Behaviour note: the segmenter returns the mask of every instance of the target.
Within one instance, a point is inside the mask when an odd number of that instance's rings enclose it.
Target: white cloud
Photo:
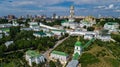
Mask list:
[[[95,8],[102,9],[107,7],[105,6],[96,6],[98,7],[93,7]]]
[[[115,10],[115,12],[120,12],[120,10]]]
[[[114,4],[111,4],[107,7],[110,9],[114,8]]]

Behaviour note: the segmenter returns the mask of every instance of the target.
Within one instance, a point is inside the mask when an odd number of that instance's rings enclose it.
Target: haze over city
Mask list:
[[[116,17],[120,16],[120,0],[0,0],[0,16],[6,16],[4,15],[12,14],[17,16],[21,16],[21,15],[23,16],[27,14],[36,15],[47,14],[45,15],[50,16],[54,13],[56,13],[58,15],[62,16],[69,15],[69,7],[72,5],[74,5],[75,9],[75,15],[79,15],[84,16],[91,15],[96,16],[100,15],[105,16],[111,16]]]

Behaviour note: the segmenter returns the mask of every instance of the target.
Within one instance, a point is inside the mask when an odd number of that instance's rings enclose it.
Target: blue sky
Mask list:
[[[9,14],[13,14],[19,16],[24,16],[28,14],[33,15],[38,15],[45,14],[50,16],[51,15],[54,13],[56,13],[58,15],[69,15],[69,7],[72,5],[76,6],[75,7],[75,15],[80,16],[78,15],[85,16],[89,15],[98,16],[100,13],[100,15],[105,16],[112,16],[116,17],[120,16],[120,0],[0,0],[0,16],[4,16]]]

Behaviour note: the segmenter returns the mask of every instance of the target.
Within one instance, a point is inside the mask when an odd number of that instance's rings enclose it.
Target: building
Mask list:
[[[82,44],[79,40],[79,36],[78,39],[78,41],[76,42],[74,46],[75,46],[74,50],[74,54],[78,53],[80,56],[82,49]]]
[[[93,38],[95,36],[92,34],[85,34],[84,37],[84,39],[88,39],[89,40]]]
[[[32,65],[32,63],[35,62],[37,64],[45,62],[45,60],[44,56],[32,50],[30,50],[26,51],[26,53],[25,58],[27,62],[28,60],[28,63],[31,67]]]
[[[88,16],[86,17],[82,20],[80,22],[80,27],[85,27],[83,26],[90,27],[94,25],[92,24],[96,24],[96,22],[95,18],[91,16]]]
[[[70,30],[69,35],[74,36],[83,36],[87,34],[91,34],[95,36],[96,38],[97,33],[92,31],[71,31]]]
[[[64,30],[57,30],[53,29],[50,31],[56,35],[61,36],[63,33],[63,35],[67,32]]]
[[[103,35],[99,35],[98,34],[97,39],[99,39],[103,41],[110,41],[112,39],[110,35],[108,34],[101,34]]]
[[[10,23],[5,23],[7,24],[0,24],[0,28],[10,27],[14,26]]]
[[[10,28],[0,28],[0,32],[4,33],[6,35],[4,36],[9,36]]]
[[[70,8],[70,12],[69,21],[64,20],[66,21],[62,21],[61,25],[65,27],[69,27],[73,29],[76,29],[74,28],[78,27],[78,23],[76,22],[74,22],[74,6],[71,6]]]
[[[70,14],[69,21],[72,22],[74,21],[74,6],[72,6],[74,5],[70,6]]]
[[[72,60],[68,63],[66,67],[78,67],[79,62],[78,61],[79,57],[81,54],[82,49],[82,45],[80,41],[79,42],[79,38],[78,36],[78,40],[75,44],[74,52]]]
[[[39,22],[29,22],[29,27],[35,31],[40,31],[40,27],[38,23]]]
[[[52,51],[50,55],[50,59],[55,61],[59,60],[62,64],[66,64],[68,59],[68,54],[64,53],[65,52],[56,51]]]
[[[77,67],[79,62],[77,61],[79,60],[71,60],[66,67]]]
[[[32,34],[36,37],[46,37],[46,33],[42,32],[37,32]]]
[[[64,21],[66,22],[62,22],[61,25],[65,27],[68,27],[74,29],[80,25],[76,22]]]
[[[18,26],[20,25],[16,22],[18,21],[13,20],[15,21],[12,21],[12,25],[14,26]]]
[[[13,41],[8,41],[6,42],[5,43],[6,47],[7,47],[12,44],[13,44]]]
[[[8,19],[10,20],[15,19],[15,16],[13,15],[8,15]]]
[[[29,28],[22,28],[19,30],[31,31],[33,29]]]
[[[4,34],[0,33],[0,39],[4,36],[2,35]]]
[[[80,27],[85,27],[83,26],[90,27],[94,24],[92,24],[86,21],[80,21]]]
[[[107,22],[109,23],[105,23],[104,28],[105,30],[109,30],[109,32],[117,32],[119,28],[119,24],[116,22]]]

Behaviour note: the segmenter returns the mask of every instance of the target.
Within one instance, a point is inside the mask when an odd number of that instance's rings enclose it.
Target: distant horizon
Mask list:
[[[120,17],[120,0],[104,0],[106,1],[98,0],[74,0],[76,1],[72,0],[0,0],[0,17],[10,15],[15,15],[17,17],[22,16],[26,16],[27,14],[32,15],[41,15],[52,16],[54,12],[55,13],[57,14],[55,15],[62,16],[68,16],[70,15],[69,13],[70,7],[72,4],[75,8],[75,16],[93,16],[98,17],[98,15],[100,15],[104,17],[110,17],[108,16],[116,17]]]

